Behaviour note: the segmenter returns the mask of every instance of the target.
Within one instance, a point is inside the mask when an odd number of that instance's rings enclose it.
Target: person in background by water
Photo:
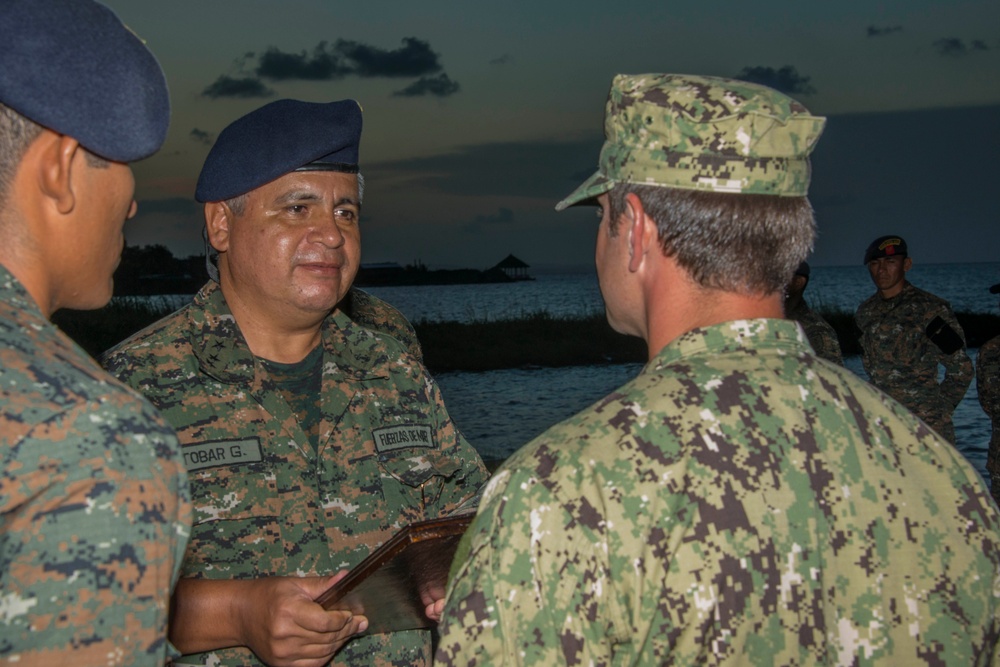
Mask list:
[[[810,344],[818,356],[839,365],[844,365],[838,338],[834,329],[824,318],[810,308],[803,295],[808,284],[811,270],[808,263],[804,261],[799,264],[785,289],[784,308],[785,316],[799,323],[805,332]]]
[[[784,318],[782,294],[788,278],[811,249],[815,226],[807,195],[810,154],[825,124],[796,101],[764,86],[729,79],[661,74],[615,76],[607,104],[604,141],[597,173],[555,207],[598,202],[596,266],[609,322],[616,330],[646,339],[650,359],[637,377],[591,407],[549,430],[508,459],[489,482],[468,536],[468,556],[453,565],[436,658],[440,665],[647,665],[828,664],[995,665],[1000,627],[1000,515],[978,474],[956,450],[899,404],[850,371],[817,358],[797,324]]]
[[[166,640],[169,597],[185,548],[191,513],[186,476],[176,436],[148,402],[112,378],[48,319],[58,308],[98,309],[112,298],[113,276],[123,245],[123,224],[137,212],[130,163],[156,153],[166,136],[170,116],[167,83],[155,57],[109,8],[90,0],[3,0],[0,9],[0,461],[0,663],[27,666],[78,665],[163,665],[171,655]]]
[[[860,334],[863,366],[872,384],[902,403],[950,442],[956,444],[952,414],[965,395],[974,375],[972,361],[966,352],[963,332],[947,300],[915,287],[905,278],[912,265],[905,240],[897,234],[877,237],[865,250],[864,261],[877,291],[858,307],[855,318]],[[938,382],[939,364],[945,367],[944,379]]]
[[[174,665],[324,665],[332,661],[338,665],[424,665],[430,662],[431,635],[426,629],[351,637],[366,628],[365,620],[345,612],[328,612],[312,601],[333,582],[332,574],[355,565],[407,523],[444,515],[478,492],[487,475],[481,459],[450,420],[437,386],[419,361],[396,339],[357,324],[338,308],[350,289],[360,261],[360,213],[364,187],[358,164],[363,112],[353,99],[321,104],[279,99],[236,120],[221,132],[199,175],[195,198],[204,204],[207,237],[218,254],[218,282],[210,279],[190,304],[109,351],[102,359],[112,372],[147,395],[179,433],[195,502],[194,524],[171,614],[170,638],[185,655]],[[440,613],[440,601],[427,606],[432,619]]]
[[[992,428],[986,467],[991,481],[991,490],[994,500],[1000,505],[1000,334],[983,344],[979,349],[976,362],[976,384],[979,402],[985,412],[991,418]],[[1000,294],[1000,282],[990,287],[990,294]]]

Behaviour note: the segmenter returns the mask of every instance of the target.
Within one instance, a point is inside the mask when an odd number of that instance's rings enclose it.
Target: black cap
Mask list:
[[[197,182],[195,197],[198,202],[222,201],[241,195],[296,170],[328,170],[357,173],[359,148],[362,126],[362,112],[359,104],[352,99],[326,103],[314,103],[285,99],[270,103],[236,120],[223,130],[207,156]]]
[[[867,265],[871,260],[889,256],[896,256],[905,257],[908,255],[906,242],[903,238],[897,235],[886,235],[878,238],[871,242],[865,252],[863,264]]]
[[[110,9],[92,0],[4,0],[0,6],[0,102],[39,125],[76,139],[91,152],[112,161],[129,162],[147,157],[159,149],[167,134],[170,112],[168,91],[164,75],[155,58],[138,37],[122,23]]]

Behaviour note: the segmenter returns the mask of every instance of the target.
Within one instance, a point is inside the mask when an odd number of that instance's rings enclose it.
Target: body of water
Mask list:
[[[487,459],[503,459],[551,426],[586,408],[636,375],[641,369],[640,363],[602,366],[580,366],[564,368],[513,369],[477,373],[457,372],[438,374],[437,379],[451,416],[470,443]],[[990,419],[980,407],[974,381],[953,416],[958,448],[988,482],[985,466],[991,427]],[[861,377],[865,377],[860,357],[846,358],[845,365]],[[970,350],[970,356],[975,360],[976,350]]]
[[[411,320],[454,321],[493,320],[518,317],[543,310],[554,316],[587,315],[602,312],[604,308],[595,273],[539,274],[535,280],[510,283],[434,286],[367,287],[362,289],[391,303]],[[989,313],[998,313],[998,298],[987,291],[990,285],[1000,282],[1000,262],[962,264],[916,264],[907,276],[913,284],[949,300],[955,310]],[[826,308],[853,312],[862,301],[875,292],[866,268],[859,263],[855,266],[813,267],[805,297],[814,308]]]
[[[451,415],[469,440],[485,458],[502,459],[551,426],[585,408],[633,377],[642,366],[636,364],[558,368],[513,369],[476,373],[454,372],[437,376]],[[504,284],[365,288],[394,305],[412,320],[463,321],[514,318],[543,310],[555,316],[603,313],[603,305],[595,274],[540,275],[533,281]],[[1000,281],[999,263],[916,265],[908,276],[912,283],[949,300],[956,310],[997,313],[997,297],[988,293],[989,286]],[[813,306],[851,312],[875,290],[866,269],[861,264],[844,267],[814,267],[806,296]],[[983,475],[992,424],[980,407],[974,382],[954,415],[958,447]],[[845,361],[849,368],[864,377],[859,357],[850,357]]]

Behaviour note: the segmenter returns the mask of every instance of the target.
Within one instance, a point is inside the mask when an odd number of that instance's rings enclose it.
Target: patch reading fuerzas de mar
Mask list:
[[[255,438],[236,440],[227,440],[201,443],[182,447],[182,452],[188,472],[213,467],[258,462],[262,460],[262,455],[259,439]]]
[[[372,433],[376,449],[380,453],[385,453],[405,448],[419,447],[430,448],[435,447],[432,435],[432,430],[428,425],[413,424],[402,425],[373,429]]]

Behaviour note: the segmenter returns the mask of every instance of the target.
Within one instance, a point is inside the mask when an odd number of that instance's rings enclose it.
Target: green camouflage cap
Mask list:
[[[814,116],[799,102],[765,86],[731,79],[671,74],[616,75],[606,104],[605,129],[606,140],[601,151],[598,171],[555,207],[557,211],[607,192],[618,182],[730,193],[806,196],[810,177],[809,155],[823,130],[825,118]]]

